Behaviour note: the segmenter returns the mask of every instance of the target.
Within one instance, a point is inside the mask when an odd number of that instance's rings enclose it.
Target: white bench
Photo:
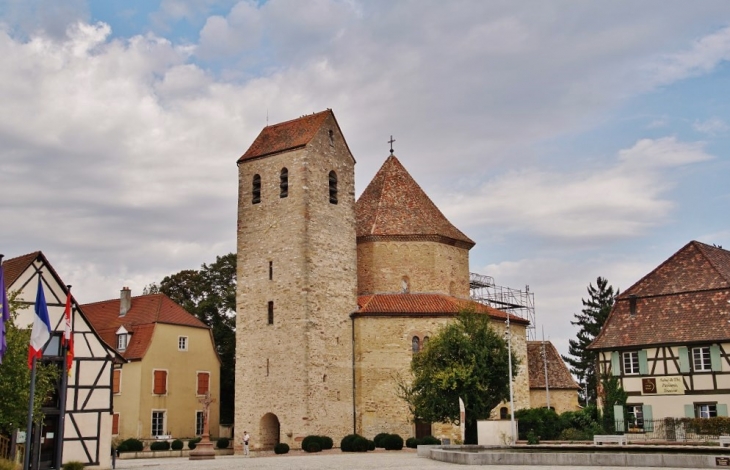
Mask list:
[[[627,439],[625,435],[594,435],[594,445],[601,445],[605,443],[623,445],[627,445]],[[727,437],[730,439],[730,436]]]
[[[719,441],[720,447],[726,447],[730,446],[730,436],[719,436]]]
[[[154,437],[156,438],[154,439],[159,440],[168,440],[172,439],[172,436],[170,435],[158,435]]]

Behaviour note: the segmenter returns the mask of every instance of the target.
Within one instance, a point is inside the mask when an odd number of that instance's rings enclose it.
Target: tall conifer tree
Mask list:
[[[583,389],[580,394],[581,404],[595,403],[598,380],[596,369],[597,354],[587,349],[601,330],[613,306],[615,299],[619,294],[619,290],[614,291],[613,287],[609,285],[607,279],[598,276],[595,287],[590,283],[587,289],[589,296],[588,300],[582,299],[583,308],[581,313],[573,315],[576,320],[570,323],[580,327],[577,338],[569,340],[569,356],[562,357],[570,366],[571,372],[578,380]]]

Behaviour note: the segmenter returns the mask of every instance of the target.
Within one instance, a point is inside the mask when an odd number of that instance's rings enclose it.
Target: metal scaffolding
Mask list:
[[[529,325],[527,328],[527,339],[531,341],[535,341],[535,312],[534,295],[529,289],[529,285],[526,286],[524,290],[520,290],[496,285],[494,281],[493,277],[470,272],[470,288],[471,298],[475,301],[509,313],[529,321]]]

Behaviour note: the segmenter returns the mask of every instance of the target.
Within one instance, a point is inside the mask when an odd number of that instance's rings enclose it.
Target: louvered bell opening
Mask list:
[[[288,170],[285,168],[281,170],[280,181],[280,198],[284,198],[288,197]]]
[[[261,180],[260,175],[256,174],[253,178],[252,191],[252,203],[257,204],[261,202]]]
[[[337,199],[337,177],[335,172],[331,171],[329,174],[329,195],[331,204],[337,204],[338,200]]]

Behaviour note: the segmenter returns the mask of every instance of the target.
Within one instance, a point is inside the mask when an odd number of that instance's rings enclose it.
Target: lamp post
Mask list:
[[[510,425],[511,445],[514,445],[516,441],[515,438],[514,404],[513,394],[512,373],[511,346],[510,314],[507,313],[505,336],[506,336],[508,345],[508,370],[510,402]]]

